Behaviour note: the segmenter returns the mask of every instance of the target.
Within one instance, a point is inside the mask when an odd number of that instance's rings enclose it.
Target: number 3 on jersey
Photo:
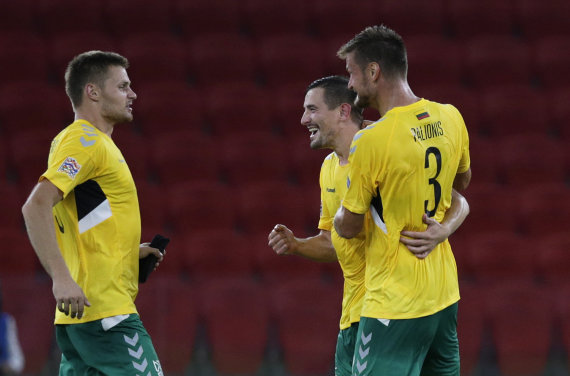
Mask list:
[[[435,214],[441,198],[441,187],[438,181],[436,180],[440,173],[442,165],[441,154],[438,148],[434,147],[430,147],[426,150],[425,159],[425,168],[429,168],[430,164],[430,154],[433,154],[435,156],[436,166],[436,171],[435,176],[431,177],[428,181],[430,185],[433,185],[434,193],[434,198],[435,202],[432,210],[428,210],[428,200],[425,200],[424,205],[424,211],[429,217],[433,217]]]

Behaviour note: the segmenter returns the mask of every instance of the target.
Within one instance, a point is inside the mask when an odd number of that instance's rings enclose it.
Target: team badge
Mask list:
[[[67,157],[65,160],[58,169],[57,171],[60,172],[67,174],[71,179],[74,179],[77,174],[80,170],[81,166],[75,159],[71,157]]]

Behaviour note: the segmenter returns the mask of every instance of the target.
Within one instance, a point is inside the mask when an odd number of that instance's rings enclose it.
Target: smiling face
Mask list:
[[[309,90],[306,94],[304,104],[304,112],[301,120],[301,124],[307,127],[310,132],[310,147],[313,149],[333,148],[335,138],[338,133],[337,123],[338,125],[339,111],[336,109],[329,109],[324,100],[324,88],[317,87]]]
[[[101,116],[110,123],[115,124],[133,121],[132,108],[132,103],[137,97],[130,85],[131,83],[127,74],[126,69],[120,66],[109,66],[105,80],[101,92]]]
[[[355,53],[351,52],[346,55],[346,68],[349,78],[348,88],[356,92],[357,96],[355,103],[356,106],[362,108],[366,108],[371,105],[370,90],[370,84],[364,70],[361,67],[355,60]]]

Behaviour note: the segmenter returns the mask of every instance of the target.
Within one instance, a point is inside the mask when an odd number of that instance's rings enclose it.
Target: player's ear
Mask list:
[[[100,95],[98,86],[94,84],[91,83],[87,83],[85,87],[85,91],[84,91],[87,98],[93,101],[98,101],[99,99],[99,95]]]
[[[350,104],[346,103],[342,103],[339,107],[340,115],[341,120],[346,120],[350,118],[351,110],[352,110]]]
[[[368,64],[367,69],[368,74],[369,74],[372,81],[375,81],[380,77],[381,71],[379,64],[375,62],[372,62]]]

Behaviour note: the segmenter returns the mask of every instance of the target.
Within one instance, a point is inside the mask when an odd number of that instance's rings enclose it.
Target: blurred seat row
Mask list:
[[[483,33],[519,33],[529,38],[544,35],[568,33],[566,21],[570,15],[570,6],[563,0],[536,1],[532,0],[510,0],[498,2],[488,0],[475,2],[467,0],[435,0],[428,3],[416,0],[405,0],[378,2],[370,0],[357,0],[350,6],[358,11],[359,17],[346,17],[346,3],[339,0],[318,0],[307,2],[300,0],[283,0],[275,1],[251,0],[236,2],[201,0],[192,1],[176,0],[156,2],[149,0],[131,0],[118,2],[109,0],[96,2],[86,5],[70,0],[7,0],[2,2],[0,9],[0,29],[30,29],[50,35],[66,34],[80,29],[110,34],[116,36],[147,31],[174,32],[190,37],[194,34],[221,30],[236,33],[243,32],[255,36],[295,31],[325,35],[353,34],[367,25],[387,23],[404,34],[450,34],[461,38]],[[76,14],[88,14],[77,22]]]
[[[210,362],[218,374],[255,374],[267,360],[268,352],[277,353],[288,373],[292,375],[322,375],[331,371],[337,334],[341,296],[339,284],[310,276],[285,280],[277,284],[262,284],[250,278],[220,278],[203,283],[190,283],[180,279],[162,276],[157,272],[141,287],[136,303],[144,324],[152,337],[165,372],[171,375],[179,375],[196,361],[195,353],[198,347],[205,348]],[[503,281],[492,285],[462,284],[458,323],[462,361],[462,374],[470,374],[478,362],[485,337],[489,335],[497,354],[497,363],[503,376],[515,376],[523,374],[538,374],[545,369],[554,338],[554,330],[559,331],[566,348],[570,350],[570,306],[567,298],[570,293],[570,283],[544,287],[529,283]],[[47,359],[54,331],[51,324],[53,300],[48,281],[22,275],[3,278],[5,297],[5,309],[13,313],[19,322],[21,342],[27,357],[26,369],[27,373],[38,373]]]
[[[207,87],[217,83],[253,81],[273,88],[285,82],[307,81],[327,74],[344,73],[344,63],[336,55],[336,51],[353,36],[335,37],[328,35],[324,38],[292,32],[276,35],[263,35],[256,39],[233,33],[214,33],[196,36],[188,40],[182,40],[175,36],[158,32],[142,31],[119,38],[83,30],[77,33],[65,34],[49,38],[26,31],[0,32],[0,78],[3,83],[26,80],[62,83],[66,65],[74,55],[92,49],[113,50],[126,56],[131,62],[130,77],[136,85],[156,81],[185,82],[201,87]],[[507,35],[478,35],[462,42],[437,35],[424,34],[405,38],[410,64],[410,81],[416,85],[451,84],[480,88],[501,84],[536,85],[546,88],[559,88],[570,84],[564,69],[570,60],[570,34],[547,36],[530,41]]]

